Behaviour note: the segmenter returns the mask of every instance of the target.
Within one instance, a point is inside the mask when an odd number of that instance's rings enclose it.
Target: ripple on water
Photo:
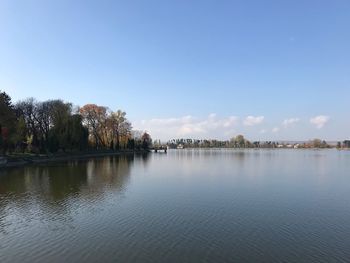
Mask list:
[[[348,201],[350,197],[350,155],[334,156],[335,152],[327,151],[317,153],[286,151],[223,152],[212,150],[199,155],[194,152],[170,152],[166,155],[154,155],[148,159],[126,160],[117,158],[94,160],[58,167],[52,166],[22,170],[0,177],[1,190],[0,195],[0,262],[132,262],[350,262],[350,209]]]

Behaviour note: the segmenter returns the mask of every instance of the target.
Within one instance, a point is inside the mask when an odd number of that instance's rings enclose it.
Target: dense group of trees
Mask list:
[[[171,148],[175,148],[180,145],[181,145],[186,148],[250,148],[254,147],[254,144],[249,141],[250,140],[245,139],[243,135],[236,135],[238,136],[232,138],[229,140],[204,139],[173,139],[167,142],[167,145]]]
[[[131,131],[132,129],[131,124],[126,118],[126,113],[119,110],[115,112],[110,111],[107,107],[95,105],[96,104],[88,104],[79,109],[79,111],[83,119],[83,124],[87,127],[92,138],[94,144],[96,148],[103,148],[120,149],[121,147],[125,148],[127,144],[127,140],[131,138]]]
[[[113,150],[126,149],[145,149],[149,148],[152,140],[149,134],[137,131],[133,131],[131,124],[126,117],[126,113],[120,110],[114,112],[106,107],[93,104],[88,104],[82,107],[73,107],[72,103],[67,103],[61,100],[51,100],[40,102],[32,98],[27,99],[13,104],[9,95],[0,91],[0,149],[1,153],[17,151],[17,152],[52,153],[59,151],[84,151],[90,149],[109,149]]]
[[[254,141],[252,142],[248,140],[242,135],[237,135],[229,140],[225,140],[193,139],[173,139],[167,142],[167,145],[171,148],[176,148],[181,145],[181,148],[243,148],[329,148],[331,147],[325,140],[316,139],[306,142],[298,142],[300,143],[269,141]]]
[[[255,142],[253,143],[248,140],[242,135],[238,135],[228,140],[205,139],[175,139],[171,140],[167,143],[170,148],[175,148],[180,145],[181,145],[185,148],[251,148],[256,147],[260,145],[260,142]]]
[[[72,103],[66,103],[60,100],[51,100],[42,102],[38,102],[32,98],[19,102],[14,106],[17,113],[18,122],[22,123],[20,130],[16,131],[20,133],[20,141],[14,142],[15,149],[23,151],[42,152],[56,152],[61,149],[62,151],[73,150],[85,150],[88,146],[88,131],[82,124],[82,117],[73,112]]]

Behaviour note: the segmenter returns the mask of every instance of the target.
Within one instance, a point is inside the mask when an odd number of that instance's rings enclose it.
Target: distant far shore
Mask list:
[[[59,162],[75,160],[85,160],[90,158],[101,157],[115,156],[137,154],[145,154],[150,152],[147,150],[128,150],[110,151],[107,150],[103,151],[96,151],[67,153],[51,154],[13,154],[2,156],[0,156],[0,169],[3,168],[19,167],[21,166],[41,164]]]

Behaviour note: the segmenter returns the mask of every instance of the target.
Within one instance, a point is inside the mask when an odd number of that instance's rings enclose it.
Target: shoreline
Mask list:
[[[54,163],[77,160],[85,160],[91,158],[105,157],[112,156],[118,156],[136,154],[144,154],[152,152],[152,150],[128,150],[110,151],[107,150],[103,151],[97,151],[83,152],[67,153],[53,154],[49,155],[45,154],[39,155],[41,154],[17,154],[1,156],[0,157],[0,169],[13,168],[31,165],[37,165],[49,163]],[[350,148],[344,148],[340,149],[334,148],[300,148],[296,149],[292,148],[214,148],[190,148],[178,149],[168,149],[171,150],[180,150],[178,151],[189,149],[187,150],[202,149],[229,149],[240,150],[244,149],[259,150],[263,149],[272,150],[279,150],[283,149],[290,150],[333,150],[335,149],[339,151],[349,151]],[[6,163],[1,163],[2,160],[6,161]]]
[[[6,155],[2,157],[6,159],[6,163],[0,164],[0,169],[13,168],[25,166],[30,165],[37,165],[41,164],[61,162],[75,160],[85,160],[91,158],[103,157],[114,156],[149,153],[151,151],[143,150],[137,150],[139,151],[131,150],[121,150],[117,151],[107,151],[85,152],[67,153],[48,155],[36,155],[22,154]]]

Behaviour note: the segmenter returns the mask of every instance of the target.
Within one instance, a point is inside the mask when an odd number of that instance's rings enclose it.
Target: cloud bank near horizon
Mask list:
[[[145,130],[150,132],[153,138],[165,140],[173,138],[203,138],[216,137],[225,138],[236,132],[235,128],[239,125],[240,119],[236,116],[231,116],[223,118],[219,118],[216,114],[213,113],[202,119],[189,115],[177,118],[157,118],[146,120],[134,123],[135,129]]]
[[[175,138],[195,138],[202,139],[206,138],[210,139],[228,139],[239,134],[243,134],[252,139],[275,138],[279,134],[286,131],[290,131],[298,126],[303,121],[297,117],[287,118],[280,122],[280,125],[273,125],[266,123],[266,119],[265,116],[253,116],[251,115],[243,117],[236,116],[234,115],[226,117],[219,117],[214,113],[210,113],[207,117],[201,118],[190,115],[180,117],[147,119],[134,122],[134,129],[146,131],[151,133],[153,139],[167,140]],[[330,120],[330,116],[319,115],[306,120],[309,129],[318,130],[322,129]],[[264,138],[259,138],[260,136]]]

